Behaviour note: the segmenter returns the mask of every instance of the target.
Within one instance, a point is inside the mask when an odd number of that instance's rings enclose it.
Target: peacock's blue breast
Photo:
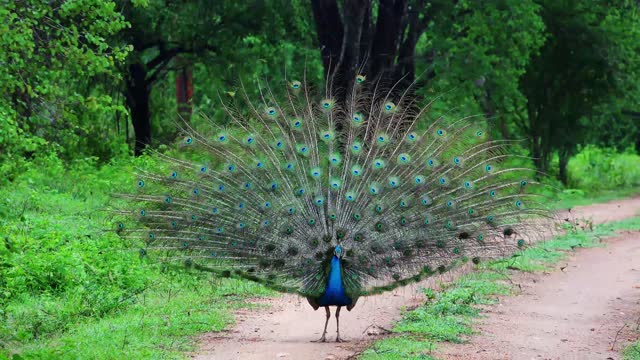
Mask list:
[[[351,304],[352,300],[346,295],[341,276],[342,274],[340,261],[338,257],[333,256],[330,267],[329,277],[326,290],[318,300],[318,304],[321,306],[346,306]]]

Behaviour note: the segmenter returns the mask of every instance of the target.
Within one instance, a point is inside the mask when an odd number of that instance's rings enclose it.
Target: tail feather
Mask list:
[[[538,195],[528,193],[527,188],[541,185],[530,179],[534,174],[527,168],[507,166],[506,161],[519,158],[508,151],[516,142],[486,139],[490,129],[481,116],[454,118],[450,113],[429,120],[430,103],[420,109],[410,90],[398,91],[394,86],[384,92],[377,82],[368,87],[364,77],[358,76],[344,103],[336,103],[330,88],[324,98],[314,101],[306,82],[288,80],[282,102],[266,84],[256,105],[244,90],[235,104],[221,102],[231,124],[225,127],[211,120],[198,132],[190,123],[179,124],[184,135],[181,145],[185,159],[160,153],[155,156],[169,170],[164,175],[140,168],[136,193],[120,195],[140,206],[135,212],[120,212],[143,226],[132,225],[125,236],[146,241],[142,254],[157,254],[166,261],[231,273],[264,283],[279,290],[317,296],[323,291],[327,278],[327,262],[337,244],[346,250],[343,267],[345,288],[351,297],[386,290],[446,269],[463,259],[495,256],[514,251],[542,233],[551,215]]]

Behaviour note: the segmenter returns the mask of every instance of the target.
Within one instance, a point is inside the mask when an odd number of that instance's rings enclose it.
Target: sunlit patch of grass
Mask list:
[[[374,346],[363,353],[360,358],[362,360],[385,360],[408,359],[432,360],[433,358],[428,355],[434,347],[434,344],[427,340],[416,337],[408,336],[404,336],[392,337],[376,342]]]
[[[443,291],[436,293],[429,289],[425,290],[427,297],[431,299],[427,304],[407,313],[399,323],[394,327],[394,331],[422,335],[431,340],[457,342],[462,342],[460,335],[469,335],[473,332],[470,326],[471,318],[478,316],[480,310],[474,305],[494,303],[493,295],[507,295],[510,291],[510,287],[499,281],[504,279],[503,275],[493,272],[479,272],[466,275],[457,280]]]

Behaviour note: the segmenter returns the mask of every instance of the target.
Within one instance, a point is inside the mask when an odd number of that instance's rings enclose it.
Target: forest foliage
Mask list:
[[[439,97],[435,107],[461,114],[485,114],[497,138],[526,139],[522,151],[535,158],[535,166],[568,184],[567,161],[588,144],[620,150],[640,149],[639,104],[640,25],[637,2],[628,0],[526,0],[456,1],[434,0],[318,0],[310,1],[256,0],[231,2],[138,0],[134,1],[57,0],[49,2],[23,0],[7,3],[0,8],[0,65],[1,161],[5,180],[14,177],[25,160],[52,152],[66,161],[96,156],[102,164],[119,155],[173,141],[177,133],[173,122],[197,110],[222,122],[219,97],[236,94],[239,84],[251,84],[260,79],[280,85],[287,75],[306,73],[308,82],[321,89],[326,74],[338,73],[336,86],[348,86],[356,72],[405,86],[415,81],[418,95],[427,101]],[[255,86],[247,86],[251,95],[255,95]]]

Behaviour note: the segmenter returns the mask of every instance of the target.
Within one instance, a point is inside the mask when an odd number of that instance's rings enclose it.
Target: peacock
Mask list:
[[[255,281],[281,292],[296,293],[306,298],[315,311],[323,306],[327,315],[320,341],[325,343],[331,306],[336,306],[337,342],[342,342],[339,331],[339,316],[342,306],[351,312],[360,297],[387,291],[447,270],[470,259],[476,265],[481,259],[510,254],[542,235],[551,217],[543,198],[528,189],[539,185],[531,171],[510,150],[514,141],[490,140],[490,122],[483,116],[459,117],[450,112],[432,116],[433,101],[425,104],[411,87],[401,89],[397,83],[385,87],[382,81],[367,81],[365,75],[357,74],[350,89],[332,89],[329,80],[325,91],[315,91],[307,81],[287,79],[277,88],[261,81],[253,98],[245,90],[228,95],[219,105],[225,114],[225,121],[206,120],[201,127],[187,121],[180,122],[180,143],[172,156],[160,151],[154,155],[167,172],[139,169],[135,190],[121,196],[135,204],[135,210],[123,210],[116,229],[125,237],[141,242],[140,254],[173,264]]]

